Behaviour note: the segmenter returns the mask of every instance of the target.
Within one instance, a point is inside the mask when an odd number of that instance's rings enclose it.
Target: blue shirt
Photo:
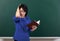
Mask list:
[[[15,30],[14,39],[20,41],[30,41],[29,37],[31,37],[29,35],[30,31],[29,27],[26,25],[28,24],[32,21],[30,19],[27,15],[25,18],[16,18],[14,15],[13,19],[15,26],[16,29]]]

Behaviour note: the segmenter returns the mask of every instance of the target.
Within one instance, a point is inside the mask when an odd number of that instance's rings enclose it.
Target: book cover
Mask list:
[[[31,30],[33,25],[38,26],[40,24],[40,20],[36,21],[33,21],[27,25]]]

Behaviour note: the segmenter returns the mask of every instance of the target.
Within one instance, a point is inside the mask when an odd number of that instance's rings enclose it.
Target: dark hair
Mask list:
[[[19,10],[20,8],[24,8],[23,9],[26,13],[25,17],[26,15],[27,17],[28,10],[27,6],[24,4],[20,4],[19,6]]]

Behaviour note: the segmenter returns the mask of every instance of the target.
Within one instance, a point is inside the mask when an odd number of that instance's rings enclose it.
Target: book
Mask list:
[[[33,25],[37,26],[40,25],[40,20],[36,21],[33,21],[27,25],[31,30]]]

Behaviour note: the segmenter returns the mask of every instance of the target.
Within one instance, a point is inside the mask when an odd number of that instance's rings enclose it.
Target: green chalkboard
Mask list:
[[[36,30],[33,32],[31,32],[31,37],[51,37],[55,36],[53,37],[60,36],[60,0],[0,0],[0,36],[4,37],[4,36],[8,37],[9,36],[13,36],[14,34],[15,28],[12,18],[15,14],[16,9],[19,4],[22,3],[26,4],[27,5],[29,10],[28,13],[28,15],[32,18],[30,19],[36,20],[36,21],[40,19],[41,20],[41,24],[42,25],[38,26],[37,30]]]

